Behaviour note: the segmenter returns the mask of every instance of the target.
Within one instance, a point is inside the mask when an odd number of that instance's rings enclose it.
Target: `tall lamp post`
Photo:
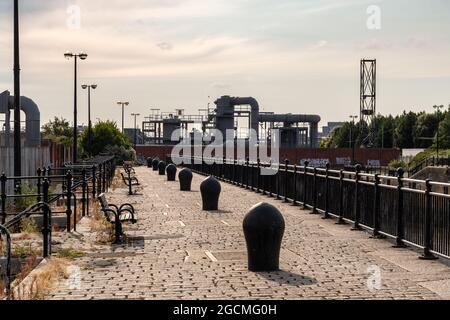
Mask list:
[[[21,140],[20,101],[20,52],[19,29],[19,7],[18,0],[14,0],[14,174],[16,177],[21,176]],[[19,179],[14,182],[15,186],[16,192],[20,193],[20,186],[21,182]]]
[[[133,113],[130,115],[134,117],[134,148],[136,151],[137,141],[137,117],[141,115],[138,113]]]
[[[350,117],[352,120],[350,132],[350,146],[352,149],[352,164],[356,163],[355,162],[355,141],[352,140],[354,140],[353,135],[355,123],[355,120],[359,117],[355,115],[350,115]]]
[[[438,125],[437,129],[436,142],[436,152],[437,154],[436,161],[439,162],[439,137],[440,119],[440,109],[444,107],[443,105],[437,106],[439,105],[436,105],[432,107],[435,109],[436,109],[437,115]]]
[[[78,57],[81,61],[87,59],[88,55],[86,53],[82,52],[78,54],[75,54],[71,52],[66,52],[64,55],[65,58],[69,60],[69,59],[74,58],[74,117],[73,140],[73,153],[72,158],[73,158],[72,162],[75,163],[77,162],[77,139],[78,135],[77,120],[77,63]]]
[[[89,85],[83,84],[82,87],[83,90],[88,89],[88,142],[90,147],[91,147],[92,139],[92,132],[91,113],[91,89],[95,90],[97,87],[97,85],[95,84]],[[89,154],[91,157],[91,153],[89,149]]]
[[[121,105],[122,109],[122,133],[124,133],[124,107],[129,105],[129,102],[117,102],[118,105]]]

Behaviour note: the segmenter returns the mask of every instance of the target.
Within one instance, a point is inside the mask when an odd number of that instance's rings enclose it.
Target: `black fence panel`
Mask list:
[[[404,206],[404,238],[408,241],[416,244],[422,246],[424,245],[424,237],[425,215],[426,199],[425,194],[421,194],[413,192],[406,191],[404,194],[404,198],[403,202]]]
[[[431,220],[432,230],[432,249],[437,252],[441,253],[447,256],[450,256],[450,251],[449,247],[450,239],[449,235],[450,231],[449,217],[450,211],[450,198],[434,195],[432,195],[432,212]]]
[[[374,193],[374,187],[375,186],[361,183],[359,185],[359,196],[358,201],[360,216],[360,223],[364,225],[369,227],[373,227],[374,223],[373,219],[374,199],[375,194]]]
[[[355,182],[351,181],[344,180],[343,183],[343,212],[342,214],[345,219],[348,219],[354,221],[355,219],[354,201],[355,197]]]
[[[394,188],[389,188],[381,186],[380,189],[380,231],[395,236],[397,235],[396,227],[397,225],[397,216],[396,214],[398,209],[398,205],[397,198],[398,200],[397,190]]]

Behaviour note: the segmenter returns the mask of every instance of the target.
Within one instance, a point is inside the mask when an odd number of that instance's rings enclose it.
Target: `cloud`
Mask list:
[[[157,46],[162,50],[171,50],[173,49],[173,45],[167,42],[160,42],[162,43],[158,43]]]

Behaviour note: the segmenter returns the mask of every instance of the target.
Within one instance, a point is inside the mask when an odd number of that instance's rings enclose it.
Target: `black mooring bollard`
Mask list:
[[[148,168],[152,168],[152,163],[153,159],[149,157],[148,159],[147,157],[147,166]]]
[[[153,159],[152,163],[153,171],[158,171],[158,168],[159,160],[160,159],[157,158]]]
[[[180,191],[191,191],[191,186],[193,178],[193,175],[191,170],[187,168],[185,168],[180,171],[178,176],[180,183]]]
[[[175,165],[173,164],[169,164],[166,168],[167,180],[170,181],[175,181],[176,179],[176,175],[177,169]]]
[[[160,161],[158,165],[159,176],[160,175],[165,175],[166,171],[165,173],[166,167],[166,163],[164,161]]]
[[[243,229],[247,245],[248,257],[248,270],[255,272],[267,272],[279,270],[279,259],[282,240],[285,228],[285,221],[280,211],[275,207],[267,203],[259,203],[250,209],[243,221]]]
[[[203,202],[203,210],[208,211],[218,211],[218,206],[219,198],[221,190],[221,186],[218,180],[211,176],[210,176],[201,183],[200,188],[201,193]]]

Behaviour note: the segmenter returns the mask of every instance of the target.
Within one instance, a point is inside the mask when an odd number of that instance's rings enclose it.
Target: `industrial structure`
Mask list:
[[[360,67],[360,136],[361,146],[369,147],[373,147],[375,143],[376,130],[375,126],[376,108],[376,60],[370,60],[362,59]]]
[[[257,100],[251,97],[237,97],[223,96],[215,101],[216,108],[203,109],[199,115],[186,115],[183,109],[178,109],[173,113],[163,113],[155,112],[146,118],[142,125],[145,144],[164,144],[168,145],[178,143],[172,140],[172,135],[176,130],[180,130],[180,136],[193,136],[194,132],[200,132],[204,136],[208,136],[211,129],[219,130],[225,138],[228,130],[234,131],[234,140],[248,140],[250,129],[255,132],[259,140],[271,141],[273,129],[278,129],[280,133],[280,146],[285,147],[306,147],[315,148],[318,144],[318,124],[321,119],[319,115],[293,114],[276,114],[272,112],[261,112]]]
[[[22,96],[20,106],[26,117],[25,124],[25,147],[38,147],[41,145],[40,122],[40,112],[38,106],[29,98]],[[0,146],[8,147],[11,146],[12,135],[11,134],[11,112],[14,108],[14,97],[10,95],[10,91],[5,91],[0,94],[0,114],[4,114],[4,122],[3,127],[0,131],[1,133]]]

